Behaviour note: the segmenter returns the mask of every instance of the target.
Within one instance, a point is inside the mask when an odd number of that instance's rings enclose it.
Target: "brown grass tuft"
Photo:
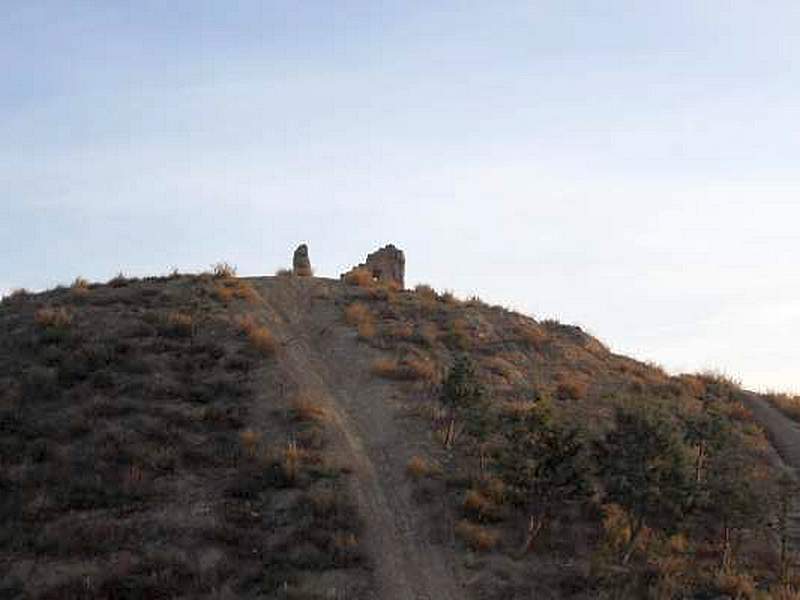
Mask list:
[[[327,411],[321,404],[319,399],[306,392],[301,392],[296,395],[292,401],[292,413],[295,419],[302,421],[314,421],[318,422],[326,420],[328,415]]]
[[[345,319],[348,324],[357,326],[364,322],[373,319],[372,314],[369,308],[363,302],[354,302],[345,309]]]
[[[560,400],[581,400],[585,399],[588,393],[589,387],[588,383],[572,375],[560,374],[559,377],[560,381],[557,384],[555,392],[556,398]]]
[[[259,324],[253,315],[249,314],[237,318],[236,323],[239,328],[247,337],[253,347],[262,354],[269,356],[275,353],[277,349],[277,342],[272,334],[267,327]]]
[[[192,315],[185,313],[176,311],[169,314],[167,318],[167,325],[166,329],[173,335],[180,337],[188,337],[193,335],[195,325]]]
[[[363,268],[356,268],[345,274],[344,279],[345,283],[361,287],[370,287],[374,284],[374,279],[369,269]]]
[[[414,455],[409,461],[406,467],[406,473],[415,480],[418,480],[423,478],[437,476],[441,474],[441,469],[436,465],[431,463],[422,457]]]
[[[285,268],[281,268],[276,271],[275,275],[278,277],[290,277],[293,275],[293,271],[291,269]]]
[[[479,525],[477,525],[466,520],[460,520],[456,526],[455,531],[458,537],[470,548],[477,551],[487,551],[492,549],[497,545],[498,539],[497,534]]]
[[[412,381],[417,380],[435,381],[437,378],[437,372],[435,364],[431,361],[426,360],[419,358],[413,357],[399,361],[395,359],[382,358],[375,361],[372,366],[372,372],[376,375],[388,379]]]
[[[45,328],[52,328],[63,329],[69,327],[72,323],[73,317],[64,307],[45,307],[38,310],[35,314],[35,320],[38,325]]]
[[[81,277],[77,277],[71,286],[70,291],[74,296],[79,297],[87,296],[90,290],[90,285],[89,281]]]
[[[463,504],[464,511],[470,516],[476,519],[481,520],[492,517],[496,512],[497,508],[491,499],[487,497],[479,491],[474,489],[471,489],[466,492]]]
[[[235,299],[240,299],[245,301],[250,304],[256,304],[261,301],[261,297],[253,286],[248,282],[233,278],[222,278],[219,282],[214,285],[214,294],[219,301],[224,303],[228,303]]]

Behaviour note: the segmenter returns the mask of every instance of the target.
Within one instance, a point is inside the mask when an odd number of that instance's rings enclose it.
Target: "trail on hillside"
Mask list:
[[[393,385],[378,381],[369,373],[370,351],[357,342],[349,329],[341,324],[341,309],[329,299],[314,298],[315,291],[326,284],[317,280],[286,279],[258,282],[266,302],[265,315],[282,345],[278,359],[284,372],[299,386],[324,402],[332,423],[332,446],[337,460],[352,468],[355,496],[366,525],[364,541],[375,566],[376,598],[388,600],[454,600],[466,597],[458,582],[450,547],[431,543],[430,523],[426,522],[421,509],[411,497],[410,483],[405,476],[405,468],[410,457],[427,442],[425,438],[398,418],[398,401],[393,396]]]
[[[786,416],[764,399],[755,394],[748,394],[746,402],[757,422],[764,428],[771,443],[785,464],[790,468],[797,480],[800,469],[800,426]],[[792,548],[795,552],[800,551],[800,498],[795,497],[789,516],[788,528],[789,538]]]

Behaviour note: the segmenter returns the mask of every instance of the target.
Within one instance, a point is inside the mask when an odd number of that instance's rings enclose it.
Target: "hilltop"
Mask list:
[[[240,278],[224,263],[212,273],[131,279],[120,276],[105,284],[76,283],[39,294],[16,293],[0,304],[1,589],[9,597],[62,598],[485,598],[710,597],[788,593],[787,556],[775,539],[789,538],[787,486],[780,477],[780,460],[749,409],[749,394],[714,374],[670,376],[661,369],[612,352],[578,327],[535,319],[474,299],[462,300],[427,286],[404,290],[397,249],[389,247],[336,280],[312,276],[306,253],[295,256],[295,268],[270,277]],[[372,267],[390,256],[382,271]]]

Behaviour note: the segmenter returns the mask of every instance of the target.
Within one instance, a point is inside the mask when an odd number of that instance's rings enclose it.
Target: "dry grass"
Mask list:
[[[212,265],[212,269],[213,277],[218,279],[233,278],[237,276],[237,271],[236,267],[227,262],[223,261]]]
[[[714,583],[717,590],[729,598],[744,599],[752,599],[756,598],[756,586],[752,576],[746,574],[732,573],[723,573],[718,574]]]
[[[77,297],[83,297],[89,294],[90,289],[90,285],[89,281],[81,277],[77,277],[74,281],[70,288],[71,294]]]
[[[367,341],[373,339],[376,335],[376,327],[372,321],[365,321],[358,325],[357,331],[359,339]]]
[[[414,327],[412,323],[406,322],[398,322],[396,323],[391,323],[385,326],[382,331],[382,336],[388,339],[394,340],[407,341],[412,339],[414,335]]]
[[[371,311],[363,302],[354,302],[345,309],[345,319],[348,324],[357,326],[366,321],[371,321],[373,318]]]
[[[560,373],[557,377],[558,381],[555,392],[556,398],[560,400],[570,400],[574,401],[586,399],[589,389],[588,383],[571,374]]]
[[[281,268],[276,271],[275,275],[278,277],[290,277],[293,275],[293,271],[291,269],[285,268]]]
[[[419,334],[420,338],[427,346],[432,347],[437,343],[439,336],[439,330],[433,323],[424,323],[419,329]]]
[[[400,361],[396,359],[386,359],[388,358],[377,359],[372,365],[372,373],[383,378],[404,381],[422,380],[429,381],[435,381],[437,378],[437,370],[435,364],[431,361],[426,360],[414,357],[410,357]]]
[[[328,416],[327,410],[322,405],[320,399],[315,397],[310,392],[299,392],[292,401],[292,413],[295,419],[302,421],[319,422],[325,421]]]
[[[261,301],[261,297],[253,286],[248,282],[233,278],[222,278],[214,287],[214,294],[217,299],[224,303],[228,303],[235,299],[240,299],[245,301],[250,304],[257,304]]]
[[[288,442],[282,453],[282,460],[281,464],[285,477],[290,481],[296,481],[301,464],[303,452],[294,440]]]
[[[463,318],[455,318],[450,322],[446,338],[449,345],[459,350],[468,350],[471,346],[472,341],[470,337],[468,324]]]
[[[492,549],[497,545],[498,539],[497,534],[479,525],[470,522],[466,520],[462,520],[457,523],[455,529],[456,535],[470,548],[476,551],[488,551]]]
[[[363,340],[369,340],[374,338],[376,334],[376,328],[373,316],[369,308],[364,304],[360,302],[356,302],[345,308],[345,319],[348,323],[357,327],[358,333],[358,337]]]
[[[253,315],[248,314],[237,318],[235,322],[244,335],[246,335],[251,345],[260,353],[266,356],[272,356],[277,350],[277,342],[272,334],[267,327],[258,323]]]
[[[345,274],[344,279],[345,283],[361,287],[371,287],[374,283],[374,279],[369,269],[363,268],[356,268]]]
[[[406,473],[411,477],[416,480],[429,477],[433,477],[441,475],[441,468],[422,457],[414,455],[408,462],[406,468]]]
[[[191,314],[176,311],[169,314],[167,318],[167,331],[173,335],[180,337],[188,337],[194,335],[195,325],[194,320]]]
[[[495,518],[497,513],[497,507],[491,498],[487,497],[479,490],[471,489],[466,492],[463,504],[463,508],[466,514],[475,519],[482,521]]]
[[[529,324],[520,328],[519,335],[523,343],[537,351],[541,351],[548,340],[548,335],[544,330],[533,324]]]
[[[71,314],[64,307],[45,307],[36,311],[34,319],[38,325],[45,328],[49,328],[64,329],[69,327],[72,323],[73,319]]]

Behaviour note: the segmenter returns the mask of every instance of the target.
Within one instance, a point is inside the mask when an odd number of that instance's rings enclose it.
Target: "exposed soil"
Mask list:
[[[754,394],[748,394],[747,401],[749,407],[758,423],[764,428],[770,441],[785,464],[796,477],[800,468],[800,426],[773,406],[765,399]],[[795,551],[800,550],[800,499],[795,498],[789,517],[789,538]]]
[[[410,482],[404,473],[408,460],[431,446],[427,433],[414,421],[403,418],[403,408],[395,387],[370,375],[369,366],[377,351],[358,343],[352,331],[342,323],[341,309],[328,300],[336,283],[318,279],[279,278],[251,281],[266,299],[265,318],[282,345],[278,360],[283,372],[289,375],[297,386],[312,394],[327,407],[333,425],[331,451],[341,463],[351,468],[355,494],[360,512],[366,523],[365,543],[374,562],[375,597],[387,600],[429,600],[465,598],[465,592],[459,584],[454,550],[446,518],[436,519],[437,527],[415,506]]]

